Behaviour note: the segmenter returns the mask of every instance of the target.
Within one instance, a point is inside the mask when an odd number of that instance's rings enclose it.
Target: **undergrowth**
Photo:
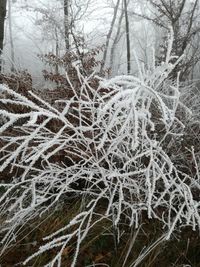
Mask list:
[[[1,174],[10,172],[10,176],[1,183],[0,216],[2,222],[1,235],[1,258],[4,260],[15,251],[22,250],[23,244],[26,243],[26,253],[21,254],[19,266],[36,266],[124,266],[155,266],[162,258],[166,258],[166,247],[177,245],[175,238],[190,245],[190,239],[180,237],[185,233],[198,232],[200,227],[199,200],[199,169],[198,154],[194,145],[194,136],[190,146],[186,123],[193,117],[191,111],[183,102],[178,76],[176,81],[171,81],[167,78],[180,60],[171,55],[173,37],[170,37],[166,61],[156,67],[154,63],[146,69],[138,64],[138,76],[124,75],[107,80],[97,75],[92,69],[95,65],[92,58],[96,53],[88,54],[80,60],[74,57],[69,66],[58,60],[56,62],[57,69],[63,67],[66,74],[57,74],[57,88],[51,97],[46,92],[46,96],[31,89],[25,93],[15,90],[8,86],[9,80],[0,85],[1,98],[0,103],[1,129],[0,168]],[[168,263],[173,257],[174,267],[186,262],[190,248],[182,261],[182,248],[178,250],[176,259],[168,253]],[[46,79],[53,76],[45,72]],[[196,121],[191,127],[199,127]],[[88,57],[90,69],[86,68]],[[190,161],[187,167],[188,157]]]

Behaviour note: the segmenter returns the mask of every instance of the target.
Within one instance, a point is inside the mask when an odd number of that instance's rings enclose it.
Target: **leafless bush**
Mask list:
[[[106,220],[111,221],[118,234],[117,242],[120,242],[120,223],[126,223],[130,227],[138,228],[141,224],[141,214],[146,213],[149,219],[155,219],[161,221],[163,228],[163,234],[155,245],[164,240],[168,240],[177,227],[191,226],[195,230],[200,229],[199,203],[195,197],[199,191],[199,176],[190,176],[178,168],[167,153],[165,142],[168,137],[181,138],[184,131],[184,125],[176,115],[177,110],[180,105],[178,83],[170,88],[170,92],[160,89],[165,83],[168,75],[178,62],[171,64],[171,56],[172,40],[170,40],[166,60],[160,67],[151,66],[146,72],[138,65],[140,77],[128,76],[119,76],[107,81],[98,77],[99,85],[94,90],[89,81],[94,78],[95,73],[87,77],[80,73],[79,68],[74,64],[81,85],[78,89],[68,80],[74,95],[71,99],[58,100],[64,104],[61,110],[49,104],[30,91],[32,101],[4,85],[0,86],[1,93],[5,93],[6,97],[0,100],[5,105],[19,105],[26,108],[26,112],[18,114],[4,108],[0,110],[0,114],[5,117],[6,121],[0,129],[2,145],[1,149],[0,170],[4,171],[8,167],[21,169],[21,173],[10,182],[1,185],[4,191],[0,199],[0,215],[5,219],[2,229],[4,236],[2,240],[2,254],[14,242],[22,226],[34,219],[50,212],[52,208],[59,207],[64,199],[73,196],[86,201],[76,216],[61,229],[52,233],[44,238],[45,244],[25,261],[25,265],[35,257],[45,252],[56,248],[58,252],[46,266],[61,266],[62,254],[65,248],[76,240],[73,261],[71,266],[75,266],[83,240],[87,237],[90,230],[101,221]],[[148,248],[135,262],[134,266],[140,263],[152,248]],[[98,206],[102,200],[106,207],[99,212]],[[57,121],[58,128],[51,129],[51,123]],[[56,156],[62,154],[62,161],[56,161]],[[103,90],[107,90],[106,94],[102,94]],[[13,135],[13,129],[18,133]]]

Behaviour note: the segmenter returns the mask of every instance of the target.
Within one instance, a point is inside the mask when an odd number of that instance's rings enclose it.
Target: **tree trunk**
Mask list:
[[[118,0],[114,9],[114,12],[112,20],[109,31],[107,35],[106,41],[105,48],[103,56],[102,65],[101,63],[101,68],[100,72],[102,72],[105,66],[106,59],[108,51],[110,39],[113,31],[114,25],[117,17],[118,7],[119,9],[120,0]]]
[[[0,0],[0,57],[1,57],[3,49],[4,33],[4,26],[6,14],[6,10],[7,0]],[[2,61],[0,58],[0,73],[2,69]]]
[[[58,59],[59,55],[59,41],[57,29],[55,26],[55,34],[56,48],[56,56]],[[57,76],[59,73],[59,66],[56,62],[55,68],[55,72]]]
[[[9,34],[10,40],[11,56],[11,72],[14,72],[15,70],[15,60],[14,45],[13,38],[12,23],[12,5],[11,0],[8,0],[8,12],[9,28]]]
[[[130,44],[130,36],[129,21],[128,15],[127,0],[124,0],[124,4],[125,16],[126,26],[125,24],[126,29],[126,33],[127,49],[127,73],[130,74],[131,70],[131,59]]]
[[[65,46],[66,52],[69,51],[70,46],[69,37],[70,34],[68,33],[70,32],[69,25],[69,0],[64,0],[64,25],[65,41]]]
[[[110,67],[112,75],[115,74],[113,75],[117,74],[114,72],[114,66],[115,52],[117,45],[117,44],[119,41],[122,35],[121,32],[121,26],[124,15],[123,1],[122,3],[122,7],[120,17],[118,22],[117,31],[114,39],[113,42],[111,49],[110,56]]]

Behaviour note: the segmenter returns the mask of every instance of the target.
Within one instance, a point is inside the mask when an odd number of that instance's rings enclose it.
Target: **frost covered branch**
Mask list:
[[[0,185],[4,191],[0,199],[0,216],[6,218],[2,230],[4,236],[2,242],[2,254],[14,242],[21,227],[32,220],[46,214],[56,207],[63,205],[63,201],[73,197],[85,201],[81,211],[68,223],[61,229],[44,238],[46,244],[41,246],[39,250],[28,258],[23,264],[29,263],[33,258],[54,248],[58,248],[58,253],[46,266],[61,266],[62,254],[66,246],[75,241],[74,257],[71,266],[75,266],[81,245],[91,229],[102,220],[110,220],[119,231],[119,225],[124,221],[131,227],[139,228],[141,222],[141,214],[146,213],[149,219],[157,219],[162,223],[165,233],[165,240],[169,238],[177,227],[191,226],[195,230],[200,228],[199,202],[195,199],[193,191],[200,191],[199,181],[196,177],[192,177],[180,170],[172,161],[166,150],[166,139],[181,136],[184,131],[184,124],[175,116],[179,107],[184,108],[180,103],[179,84],[164,88],[167,77],[176,65],[170,62],[170,46],[166,62],[161,65],[145,71],[139,66],[140,77],[128,76],[121,76],[108,80],[100,80],[97,88],[93,88],[90,82],[94,78],[94,74],[87,78],[82,76],[77,67],[77,71],[81,86],[77,90],[71,82],[71,89],[74,93],[74,97],[70,99],[59,101],[62,105],[58,107],[51,105],[30,92],[30,99],[19,94],[4,85],[0,85],[0,90],[3,96],[0,100],[0,115],[3,122],[0,129],[1,133],[1,162],[0,170],[3,171],[7,168],[11,170],[19,170],[12,181]],[[15,113],[8,108],[13,105],[20,106],[24,113]],[[98,204],[102,201],[106,203],[103,210],[99,211]]]

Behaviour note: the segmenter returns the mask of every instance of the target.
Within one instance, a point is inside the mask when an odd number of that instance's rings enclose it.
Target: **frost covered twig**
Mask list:
[[[4,233],[2,253],[14,242],[19,229],[22,225],[51,211],[53,207],[61,205],[63,199],[67,199],[73,196],[85,201],[83,208],[74,218],[61,229],[44,238],[45,243],[35,254],[31,255],[23,264],[29,263],[33,258],[54,248],[58,248],[58,253],[46,266],[61,266],[63,249],[76,239],[73,261],[71,265],[75,267],[81,244],[91,229],[102,220],[111,220],[114,227],[120,231],[119,225],[125,220],[129,227],[139,228],[141,215],[144,211],[149,219],[153,218],[162,222],[165,234],[158,242],[164,238],[168,240],[178,225],[185,226],[192,226],[194,230],[200,228],[199,202],[194,199],[191,185],[199,190],[197,181],[177,168],[165,150],[164,143],[169,134],[176,137],[182,134],[184,126],[176,116],[180,96],[178,85],[171,86],[170,91],[161,90],[166,78],[176,64],[170,63],[170,52],[166,61],[162,66],[154,67],[152,73],[139,73],[144,76],[140,79],[132,76],[119,76],[107,81],[101,80],[98,88],[93,88],[89,81],[94,77],[86,78],[79,73],[81,87],[71,100],[62,100],[62,109],[58,109],[31,93],[32,101],[18,94],[4,85],[0,85],[0,91],[6,94],[0,100],[0,104],[10,104],[19,105],[25,109],[24,113],[17,114],[5,108],[0,108],[0,114],[6,121],[1,127],[1,172],[7,168],[20,169],[19,174],[8,184],[1,184],[5,191],[0,197],[0,215],[6,218],[2,231]],[[104,210],[99,211],[98,205],[103,199],[105,204]],[[147,254],[143,254],[135,261],[134,266]],[[111,93],[106,96],[102,92],[106,90]],[[75,93],[77,88],[71,88]],[[58,159],[60,155],[62,160]]]

